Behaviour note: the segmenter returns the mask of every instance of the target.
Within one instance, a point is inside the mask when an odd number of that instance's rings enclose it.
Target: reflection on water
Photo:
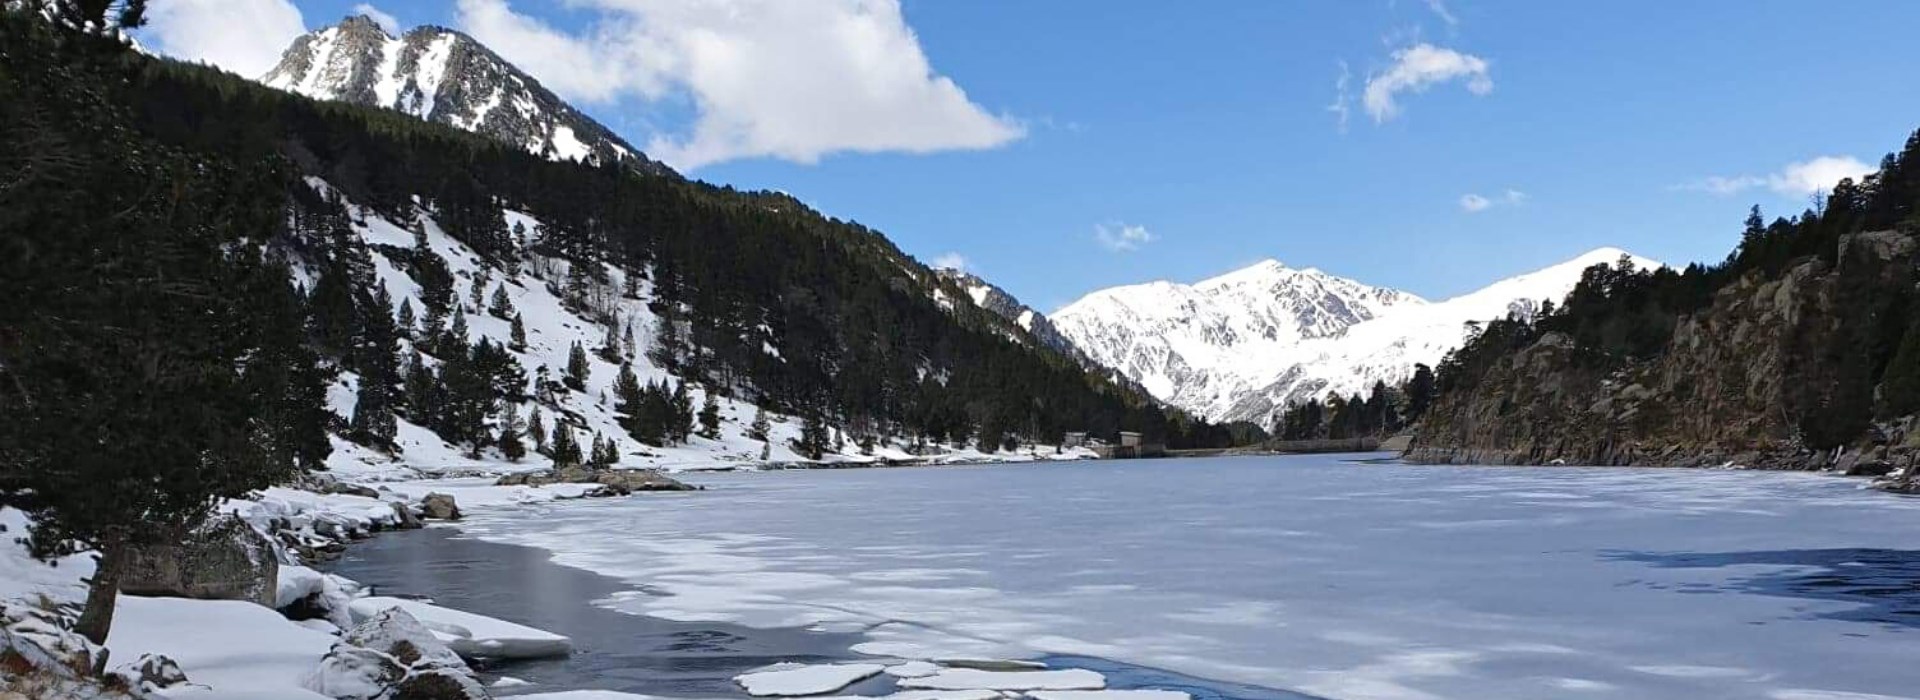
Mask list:
[[[532,681],[531,692],[589,688],[681,697],[744,696],[730,679],[738,673],[779,661],[831,661],[847,658],[857,636],[793,630],[758,630],[718,623],[680,623],[606,610],[591,603],[628,588],[615,580],[552,563],[544,550],[455,538],[450,530],[435,528],[417,531],[389,533],[354,545],[330,570],[374,587],[380,594],[429,598],[448,607],[480,613],[572,637],[577,651],[565,659],[501,662],[483,671]]]
[[[1605,552],[1603,556],[1611,560],[1635,562],[1663,568],[1721,568],[1737,566],[1787,567],[1745,575],[1733,575],[1718,583],[1658,584],[1642,581],[1642,585],[1705,593],[1733,592],[1857,603],[1854,609],[1817,613],[1817,617],[1908,628],[1920,627],[1920,550],[1836,548],[1706,553]]]

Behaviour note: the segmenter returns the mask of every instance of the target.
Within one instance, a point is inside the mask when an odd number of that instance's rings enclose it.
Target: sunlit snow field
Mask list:
[[[559,563],[626,579],[635,590],[601,603],[624,611],[673,619],[866,632],[858,652],[906,658],[1092,656],[1211,678],[1342,698],[1770,698],[1804,700],[1911,696],[1920,689],[1920,501],[1862,490],[1862,481],[1802,474],[1620,469],[1419,467],[1359,464],[1320,456],[694,475],[711,490],[695,494],[489,509],[461,524],[468,536],[550,549]]]

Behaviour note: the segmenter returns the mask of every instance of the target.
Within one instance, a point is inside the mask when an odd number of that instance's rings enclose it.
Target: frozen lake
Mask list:
[[[601,606],[669,620],[862,633],[856,652],[909,658],[1082,656],[1334,698],[1772,698],[1780,700],[1862,700],[1920,694],[1920,501],[1863,490],[1861,481],[1804,474],[1625,469],[1419,467],[1357,464],[1314,455],[1294,457],[694,475],[708,492],[486,510],[461,525],[467,536],[551,550],[557,562],[623,580],[632,588],[600,599]]]

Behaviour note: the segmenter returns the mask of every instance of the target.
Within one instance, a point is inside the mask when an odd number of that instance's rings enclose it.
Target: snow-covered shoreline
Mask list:
[[[214,520],[238,519],[276,544],[277,569],[271,608],[253,601],[122,595],[116,608],[116,622],[105,646],[108,670],[123,670],[151,655],[168,657],[184,672],[189,684],[158,690],[154,697],[244,697],[327,698],[311,688],[339,687],[315,676],[344,633],[392,608],[405,610],[455,653],[477,659],[567,654],[568,640],[563,636],[488,617],[481,611],[452,610],[417,601],[377,597],[356,581],[309,567],[315,557],[335,556],[356,541],[410,525],[429,495],[450,497],[468,515],[535,504],[584,499],[598,487],[598,483],[498,484],[499,469],[476,470],[472,476],[421,479],[409,470],[350,470],[354,483],[323,480],[308,488],[272,487],[219,505]],[[45,563],[29,557],[23,543],[9,539],[0,550],[0,611],[73,611],[83,599],[94,564],[88,552]],[[1037,451],[1014,455],[955,455],[910,466],[950,466],[1087,458],[1081,449],[1046,456]],[[794,466],[711,462],[683,465],[680,472],[783,470]],[[0,508],[0,531],[25,534],[32,524],[21,511]],[[905,466],[885,456],[814,465],[829,468]],[[85,643],[67,631],[39,640],[50,646]],[[16,637],[4,637],[0,648],[17,644]],[[20,623],[24,618],[15,614],[0,623]],[[307,620],[287,612],[302,606]],[[39,621],[58,628],[55,616]]]

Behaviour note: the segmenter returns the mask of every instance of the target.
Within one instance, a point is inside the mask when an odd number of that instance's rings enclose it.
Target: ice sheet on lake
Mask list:
[[[1358,700],[1475,697],[1587,697],[1655,700],[1827,693],[1911,694],[1911,659],[1920,658],[1920,627],[1857,618],[1867,601],[1734,586],[1767,576],[1844,574],[1847,549],[1913,558],[1920,502],[1861,490],[1859,481],[1805,474],[1713,471],[1356,466],[1323,457],[999,467],[697,475],[711,490],[689,499],[592,502],[480,513],[461,525],[470,535],[553,550],[557,562],[627,579],[637,588],[604,603],[624,611],[672,619],[870,630],[860,652],[905,659],[1093,656],[1190,675]],[[1631,554],[1736,553],[1821,550],[1834,567],[1758,563],[1664,566]],[[1675,669],[1720,668],[1712,677]]]
[[[740,675],[734,679],[749,695],[789,697],[820,695],[837,691],[861,680],[878,675],[886,668],[880,664],[824,664],[820,665],[784,664],[773,668]]]

